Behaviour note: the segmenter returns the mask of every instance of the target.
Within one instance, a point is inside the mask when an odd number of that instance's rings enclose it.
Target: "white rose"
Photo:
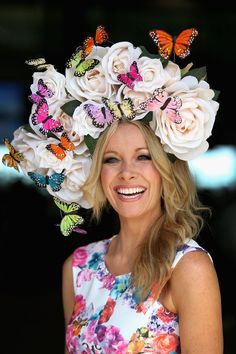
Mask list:
[[[217,112],[219,107],[219,103],[213,100],[214,95],[214,91],[210,89],[208,83],[204,81],[199,82],[195,77],[187,76],[180,81],[175,83],[167,88],[170,94],[180,96],[182,103],[179,112],[182,121],[180,124],[176,124],[168,118],[165,111],[158,110],[153,113],[155,118],[154,122],[151,123],[152,127],[155,131],[156,135],[159,136],[165,151],[173,154],[183,160],[191,160],[207,150],[209,146],[207,139],[211,134]]]
[[[92,69],[87,71],[83,76],[79,77],[74,75],[74,68],[66,69],[66,87],[69,93],[76,99],[82,102],[87,99],[91,99],[100,102],[102,97],[110,97],[115,92],[115,88],[107,82],[101,63],[102,59],[107,52],[107,48],[104,48],[99,46],[95,46],[85,60],[94,59],[98,59],[100,63]]]
[[[135,82],[134,80],[135,87],[134,85],[135,91],[144,91],[148,92],[152,94],[155,89],[158,88],[162,87],[168,79],[169,78],[169,74],[164,70],[160,59],[153,59],[146,57],[141,57],[137,62],[138,69],[139,73],[142,77],[142,81],[139,81]]]
[[[67,94],[65,89],[66,79],[64,75],[60,73],[51,65],[46,71],[42,72],[34,72],[33,77],[33,82],[30,87],[32,93],[36,94],[38,90],[38,79],[42,79],[44,83],[53,93],[52,97],[45,97],[50,108],[50,114],[52,114],[53,115],[57,108],[61,105],[66,102],[67,98]]]
[[[117,77],[118,74],[123,74],[128,72],[133,61],[137,61],[137,60],[142,52],[140,48],[135,48],[132,43],[128,42],[118,42],[110,47],[105,55],[102,60],[102,65],[107,81],[111,84],[121,84]]]
[[[22,170],[25,175],[26,173],[26,176],[29,171],[33,171],[38,168],[39,168],[40,160],[40,156],[38,156],[37,150],[37,146],[43,141],[40,137],[28,131],[22,126],[21,125],[14,133],[14,139],[12,140],[12,144],[16,150],[22,153],[24,157],[24,159],[20,164]]]
[[[164,69],[166,75],[166,79],[165,86],[168,86],[175,82],[180,80],[181,78],[181,71],[179,66],[173,62],[172,61],[168,61],[168,63],[166,67]]]
[[[55,196],[68,203],[75,202],[79,204],[84,208],[89,208],[91,207],[85,199],[81,190],[82,185],[84,184],[89,175],[90,171],[91,163],[91,159],[83,155],[79,155],[73,162],[72,166],[71,166],[70,170],[65,172],[66,176],[63,182],[62,187],[59,192],[53,192],[51,189],[49,190],[50,194]]]
[[[98,138],[101,132],[104,131],[107,126],[107,123],[103,128],[99,128],[94,125],[92,119],[86,112],[83,108],[85,104],[92,104],[97,106],[100,107],[104,106],[103,104],[99,104],[96,102],[88,100],[83,103],[78,107],[74,110],[73,117],[74,122],[73,127],[73,131],[74,131],[80,136],[90,135],[90,136],[94,138]]]

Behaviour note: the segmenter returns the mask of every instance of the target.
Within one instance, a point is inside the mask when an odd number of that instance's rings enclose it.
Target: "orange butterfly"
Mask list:
[[[15,150],[15,148],[11,145],[10,141],[6,138],[5,139],[4,137],[3,142],[8,149],[9,151],[9,153],[4,155],[2,158],[2,160],[3,164],[9,167],[13,167],[14,168],[19,172],[19,168],[18,165],[22,160],[23,162],[24,158],[23,154]]]
[[[48,144],[46,147],[49,151],[53,153],[58,159],[62,160],[64,159],[66,155],[66,151],[74,151],[75,147],[73,143],[70,140],[66,132],[63,132],[60,138],[60,142],[57,146],[57,144]]]
[[[173,51],[175,56],[176,55],[182,59],[183,59],[190,54],[190,52],[189,48],[194,39],[198,34],[198,31],[194,28],[184,29],[177,37],[174,37],[165,31],[156,29],[149,32],[150,36],[158,47],[159,51],[159,53],[163,58],[168,59]]]
[[[91,36],[84,40],[83,45],[83,49],[85,56],[88,56],[95,44],[100,45],[107,41],[109,37],[108,34],[105,29],[104,26],[100,25],[99,25],[96,30],[95,34],[95,38]]]

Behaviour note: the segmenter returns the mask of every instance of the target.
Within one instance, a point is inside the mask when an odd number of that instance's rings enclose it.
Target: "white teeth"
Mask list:
[[[145,191],[145,189],[143,188],[138,187],[136,188],[121,188],[117,189],[117,192],[121,194],[128,195],[140,193]]]

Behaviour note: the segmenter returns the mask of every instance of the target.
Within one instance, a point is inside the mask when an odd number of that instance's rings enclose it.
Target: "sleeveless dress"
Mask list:
[[[86,353],[121,354],[139,354],[143,353],[174,354],[181,353],[179,334],[179,323],[177,314],[168,311],[158,300],[154,300],[151,293],[143,303],[138,303],[134,288],[130,283],[131,273],[116,276],[110,273],[107,268],[104,259],[107,250],[111,239],[106,239],[77,248],[73,253],[72,267],[75,296],[75,304],[72,316],[66,331],[66,345],[70,354]],[[172,269],[187,252],[199,250],[206,252],[196,241],[190,240],[177,250]]]

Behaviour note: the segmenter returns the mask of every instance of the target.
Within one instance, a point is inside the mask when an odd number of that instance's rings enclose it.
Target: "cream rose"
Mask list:
[[[160,59],[153,59],[146,57],[141,57],[137,62],[138,69],[139,73],[142,77],[142,81],[139,81],[135,82],[134,80],[134,89],[138,91],[143,91],[148,92],[152,94],[155,89],[158,88],[162,87],[169,78],[169,74],[164,70],[161,62]]]
[[[94,105],[98,107],[98,109],[105,105],[99,104],[96,102],[88,100],[83,103],[78,107],[74,110],[73,117],[74,122],[73,127],[73,131],[74,131],[80,136],[84,137],[85,135],[89,135],[94,138],[98,138],[101,132],[104,131],[107,126],[107,124],[105,124],[103,128],[99,128],[94,125],[92,119],[87,113],[84,109],[84,105],[86,104],[90,104]]]
[[[195,158],[207,150],[209,146],[207,140],[211,134],[217,112],[219,107],[219,103],[213,100],[214,95],[214,91],[210,89],[208,83],[204,81],[199,82],[195,77],[187,76],[180,81],[175,83],[167,88],[170,94],[174,96],[179,96],[182,102],[179,112],[182,122],[179,124],[172,122],[168,117],[165,110],[158,110],[153,113],[155,118],[151,125],[157,136],[159,136],[165,151],[173,154],[183,160],[190,160]]]
[[[88,177],[90,172],[91,163],[91,159],[86,156],[82,155],[78,155],[73,161],[70,169],[65,172],[66,176],[62,185],[62,187],[59,192],[54,192],[51,190],[49,190],[50,194],[55,196],[68,203],[75,202],[79,204],[84,208],[89,208],[91,207],[88,203],[84,198],[81,188]]]
[[[114,86],[107,82],[102,65],[101,64],[102,59],[107,52],[107,48],[104,48],[99,46],[95,46],[85,60],[95,59],[99,60],[100,63],[90,70],[87,71],[84,76],[79,77],[74,75],[74,68],[66,69],[66,87],[69,93],[76,99],[82,102],[88,99],[91,99],[96,101],[101,102],[102,97],[109,97],[114,94],[115,90]]]
[[[142,52],[140,48],[135,48],[132,43],[128,42],[118,42],[110,47],[105,55],[102,60],[102,67],[106,77],[106,80],[111,84],[116,84],[120,85],[121,83],[117,78],[117,74],[123,74],[128,72],[133,61],[137,61]]]
[[[67,94],[65,89],[66,79],[64,75],[60,73],[55,69],[53,65],[51,65],[46,71],[42,72],[34,72],[33,77],[33,82],[30,87],[33,94],[36,94],[38,90],[38,79],[42,79],[44,83],[48,88],[48,89],[52,91],[52,96],[50,97],[45,96],[45,98],[50,108],[50,114],[54,114],[58,107],[67,101]]]

